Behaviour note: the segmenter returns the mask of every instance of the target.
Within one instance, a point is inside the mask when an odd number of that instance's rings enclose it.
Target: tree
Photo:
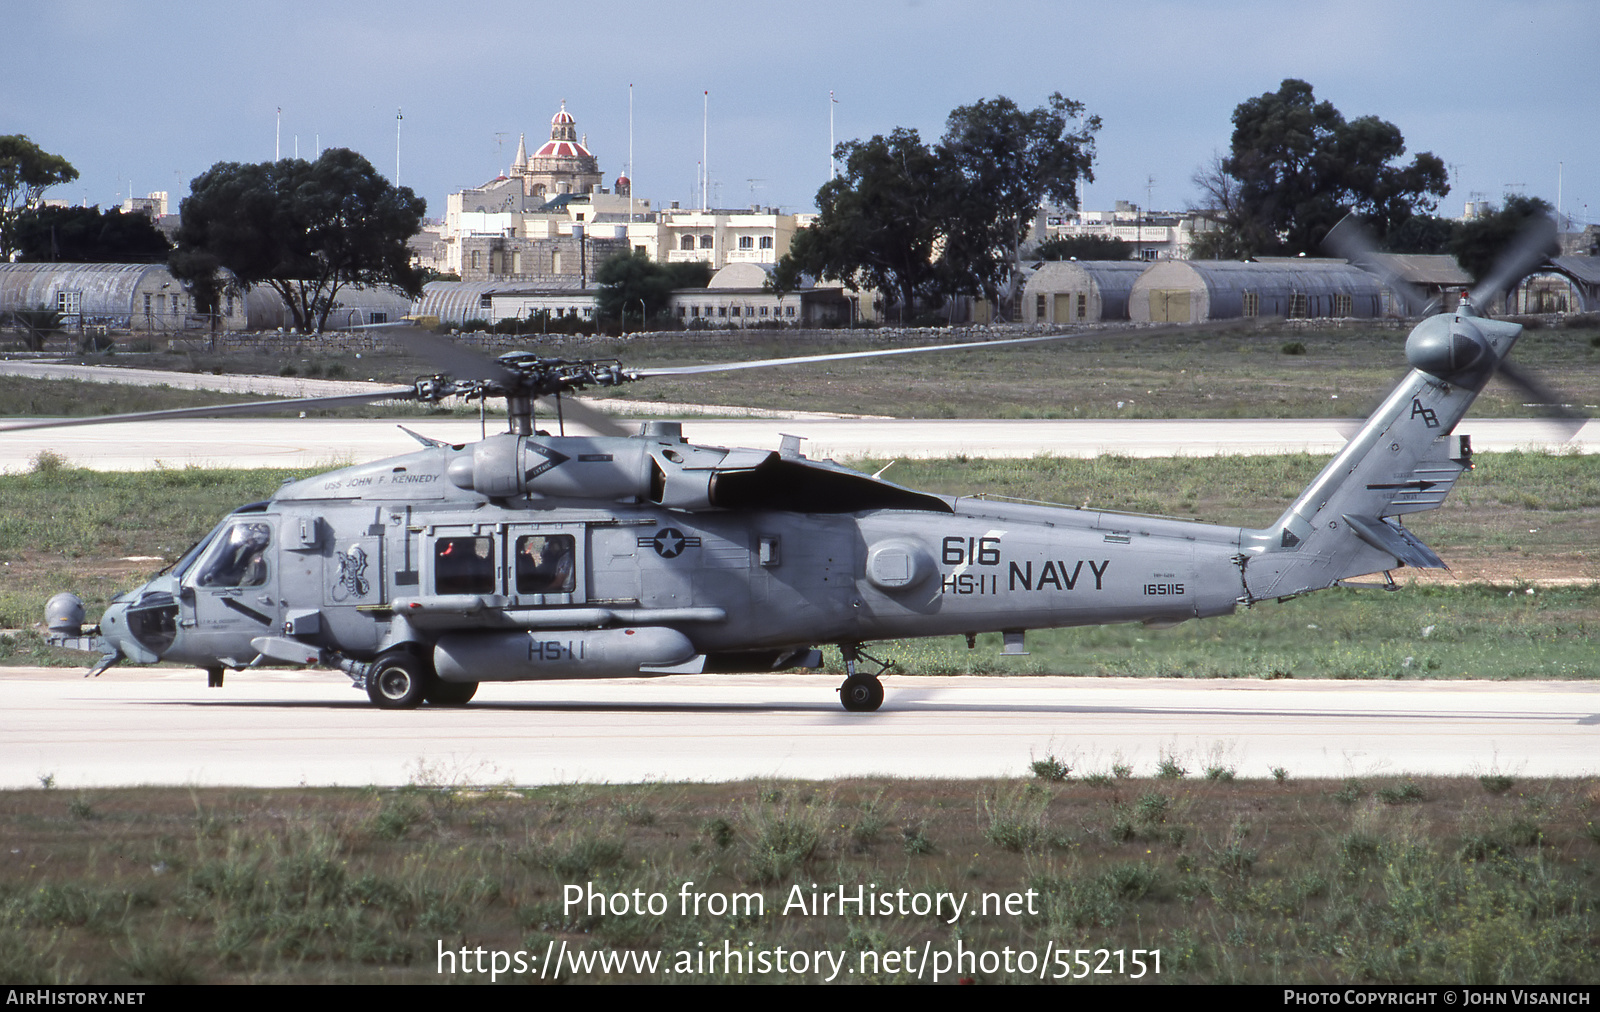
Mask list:
[[[798,288],[803,274],[842,282],[854,292],[869,286],[897,299],[905,312],[912,308],[919,294],[933,289],[940,279],[934,261],[948,226],[950,174],[943,172],[940,158],[924,144],[916,130],[897,128],[888,136],[876,135],[867,141],[848,141],[837,146],[835,154],[844,164],[844,172],[817,191],[818,222],[796,233],[788,253],[778,263],[773,279],[775,289],[781,292]]]
[[[1097,235],[1079,236],[1058,236],[1042,243],[1035,249],[1034,258],[1050,261],[1077,260],[1128,260],[1134,249],[1133,244],[1109,236]]]
[[[426,204],[407,187],[395,188],[360,155],[347,149],[328,149],[313,164],[296,158],[261,164],[218,163],[191,183],[191,195],[183,200],[178,246],[168,261],[174,275],[189,282],[200,304],[214,308],[220,267],[231,271],[243,287],[266,284],[280,296],[292,315],[296,330],[322,330],[343,285],[391,285],[414,296],[420,293],[422,273],[411,266],[407,240],[418,230]]]
[[[47,188],[77,179],[79,173],[64,157],[45,152],[24,135],[0,136],[0,262],[11,262],[15,251],[13,229],[17,217],[25,211],[36,206]]]
[[[23,212],[14,223],[15,258],[20,262],[135,263],[161,263],[167,261],[172,246],[144,213],[124,213],[118,209],[102,212],[97,206],[85,208],[42,207]]]
[[[1227,185],[1237,185],[1233,206],[1218,209],[1218,222],[1227,234],[1218,243],[1247,254],[1315,252],[1329,229],[1351,210],[1363,214],[1382,236],[1401,225],[1415,213],[1431,211],[1448,190],[1445,166],[1433,153],[1420,153],[1408,164],[1391,164],[1405,153],[1404,139],[1396,126],[1372,116],[1347,121],[1329,101],[1316,102],[1310,83],[1288,78],[1277,91],[1246,100],[1234,109],[1231,154],[1215,170],[1203,170],[1195,177],[1204,195],[1215,202]]]
[[[1225,157],[1216,152],[1210,162],[1195,171],[1191,179],[1200,194],[1200,200],[1190,205],[1190,210],[1198,214],[1208,227],[1197,228],[1188,253],[1191,260],[1241,260],[1249,255],[1237,224],[1243,217],[1239,181],[1227,172]]]
[[[1380,245],[1385,252],[1415,254],[1439,255],[1448,253],[1461,224],[1457,221],[1428,214],[1414,214],[1389,228]]]
[[[1077,179],[1093,181],[1094,135],[1102,125],[1098,115],[1083,119],[1084,105],[1053,93],[1045,105],[1026,112],[1005,96],[956,108],[949,116],[939,151],[948,169],[959,175],[945,255],[952,279],[967,279],[999,306],[1003,289],[1009,294],[1020,246],[1029,224],[1047,199],[1061,206],[1077,206]]]
[[[1524,232],[1530,220],[1537,216],[1549,216],[1555,208],[1542,198],[1508,194],[1501,209],[1460,224],[1447,249],[1478,283],[1485,279],[1504,253]],[[1559,254],[1559,244],[1552,244],[1544,252],[1551,256]]]
[[[599,315],[603,320],[619,322],[623,329],[643,329],[650,319],[658,318],[667,311],[674,289],[706,287],[711,277],[710,265],[702,261],[675,263],[662,263],[651,260],[644,252],[636,251],[616,253],[601,264],[594,275],[599,288],[597,299]],[[644,304],[643,316],[640,307],[641,300]]]

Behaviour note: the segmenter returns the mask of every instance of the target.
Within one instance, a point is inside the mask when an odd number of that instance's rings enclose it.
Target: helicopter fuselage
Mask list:
[[[331,653],[360,663],[402,646],[429,654],[442,680],[474,681],[630,675],[719,668],[793,666],[818,644],[1141,620],[1164,623],[1228,612],[1245,599],[1239,529],[1098,511],[930,496],[795,455],[698,447],[662,439],[505,436],[467,447],[435,447],[293,483],[272,500],[235,511],[168,573],[116,601],[101,620],[101,634],[129,660],[175,660],[209,668],[246,666],[257,660],[313,662]],[[499,498],[471,490],[465,462],[494,455],[559,464],[519,482],[525,486],[578,461],[638,472],[640,502],[589,502],[520,491]],[[667,496],[683,471],[649,466],[670,456],[707,458],[698,486],[740,502],[740,509],[674,510],[648,499]],[[797,481],[830,487],[807,511],[779,509]],[[594,487],[605,474],[579,478]]]
[[[269,501],[239,508],[164,574],[112,602],[89,637],[78,598],[59,594],[46,610],[52,642],[102,651],[102,663],[175,661],[204,666],[219,685],[223,670],[273,663],[341,668],[381,707],[466,703],[480,682],[777,669],[820,664],[819,645],[838,645],[849,675],[839,691],[847,709],[875,710],[884,696],[876,677],[854,670],[862,643],[891,639],[1002,631],[1008,653],[1020,653],[1025,630],[1130,621],[1164,625],[1334,586],[1356,575],[1445,564],[1397,519],[1438,506],[1471,462],[1470,442],[1454,428],[1522,331],[1518,325],[1481,318],[1466,305],[1423,321],[1406,340],[1411,369],[1359,431],[1273,524],[1257,530],[1158,517],[917,492],[800,452],[792,437],[777,451],[697,446],[684,439],[678,423],[646,423],[635,437],[555,437],[531,431],[531,414],[513,415],[512,431],[458,446],[419,436],[422,450],[289,483]]]

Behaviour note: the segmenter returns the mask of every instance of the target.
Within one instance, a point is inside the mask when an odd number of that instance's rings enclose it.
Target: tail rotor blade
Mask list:
[[[1502,360],[1498,368],[1499,374],[1528,397],[1530,403],[1543,409],[1549,424],[1562,436],[1557,442],[1564,443],[1572,439],[1588,420],[1588,415],[1567,403],[1563,395],[1546,385],[1542,380],[1514,365],[1508,360]]]
[[[1481,309],[1491,308],[1493,302],[1559,249],[1556,239],[1557,231],[1555,222],[1547,215],[1537,214],[1530,218],[1510,244],[1504,249],[1487,275],[1470,291],[1471,303]]]
[[[1384,261],[1378,250],[1376,239],[1353,211],[1339,222],[1325,237],[1324,246],[1336,255],[1377,275],[1403,301],[1408,316],[1428,315],[1433,310],[1434,304],[1424,291],[1410,283]]]

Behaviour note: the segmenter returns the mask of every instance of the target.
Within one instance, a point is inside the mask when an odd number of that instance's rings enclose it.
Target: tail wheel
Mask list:
[[[884,699],[884,690],[880,681],[874,676],[857,674],[847,678],[839,689],[841,703],[846,710],[853,712],[867,712],[876,711],[881,705]]]
[[[367,677],[367,691],[370,699],[376,706],[386,709],[412,709],[420,705],[437,679],[425,660],[408,652],[395,652],[381,657],[375,662]]]
[[[479,682],[451,682],[436,678],[424,694],[427,703],[438,706],[463,706],[472,699],[479,687]]]

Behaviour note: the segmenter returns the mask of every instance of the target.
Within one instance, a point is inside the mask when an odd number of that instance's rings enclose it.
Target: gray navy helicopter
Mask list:
[[[876,711],[885,693],[865,644],[890,639],[1001,632],[1007,653],[1022,653],[1025,630],[1130,621],[1167,625],[1340,585],[1351,578],[1405,567],[1444,568],[1442,560],[1400,522],[1405,515],[1438,507],[1471,461],[1470,439],[1455,427],[1523,330],[1479,312],[1504,279],[1417,323],[1405,342],[1410,371],[1330,463],[1273,524],[1256,530],[1125,513],[926,494],[802,453],[792,437],[776,450],[701,446],[687,441],[678,422],[647,422],[632,435],[552,436],[535,428],[534,399],[554,398],[561,423],[563,395],[659,376],[967,347],[971,344],[673,368],[631,369],[616,361],[573,361],[514,351],[493,360],[434,338],[431,352],[455,367],[405,387],[364,395],[33,424],[42,426],[190,415],[238,414],[377,400],[504,397],[510,430],[464,445],[415,434],[420,450],[287,483],[270,500],[241,506],[160,575],[113,600],[96,625],[85,626],[84,604],[69,593],[51,599],[46,618],[50,643],[100,653],[95,675],[121,662],[193,664],[220,687],[224,671],[279,664],[337,669],[382,708],[466,704],[484,682],[774,670],[820,666],[822,645],[839,647],[847,673],[838,694],[847,711]],[[978,343],[985,348],[1062,336]]]

